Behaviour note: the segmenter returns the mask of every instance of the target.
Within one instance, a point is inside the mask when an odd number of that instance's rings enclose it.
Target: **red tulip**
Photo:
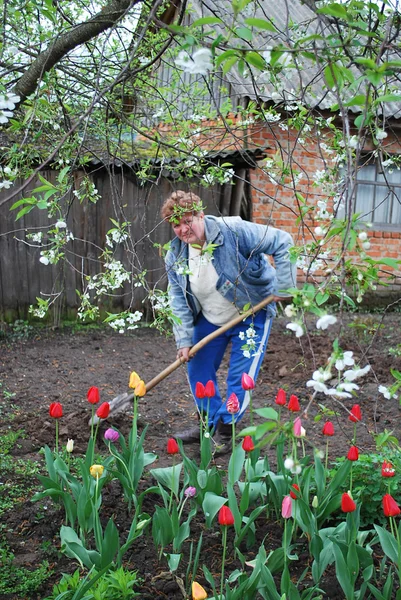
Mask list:
[[[387,517],[393,517],[398,515],[401,513],[401,509],[400,508],[391,495],[387,493],[383,497],[382,502],[384,514]]]
[[[234,523],[234,517],[232,512],[228,506],[224,505],[220,508],[218,515],[218,521],[220,525],[225,526],[232,526]]]
[[[395,470],[391,462],[385,461],[383,461],[382,466],[381,473],[383,477],[391,477],[395,476]]]
[[[348,493],[344,493],[342,494],[341,505],[341,510],[346,513],[355,511],[356,509],[356,504]]]
[[[179,453],[179,448],[177,442],[174,438],[169,438],[167,442],[167,453],[171,455],[175,455],[175,454]]]
[[[215,396],[216,393],[215,388],[214,382],[211,380],[209,380],[206,384],[204,390],[205,395],[207,398],[211,398]]]
[[[57,419],[62,417],[63,415],[63,409],[61,403],[57,402],[54,402],[50,404],[49,409],[49,415],[53,418]]]
[[[288,410],[292,411],[293,412],[299,412],[300,410],[300,404],[297,396],[293,395],[291,395],[288,406]]]
[[[227,412],[231,414],[235,414],[239,412],[240,408],[240,404],[237,395],[233,392],[229,397],[226,403]]]
[[[198,399],[202,399],[205,398],[205,387],[202,383],[198,382],[196,384],[195,391],[195,395]]]
[[[255,383],[253,379],[247,373],[243,373],[241,380],[241,384],[242,388],[246,391],[251,390],[255,388]]]
[[[296,484],[292,484],[290,492],[290,497],[294,499],[295,500],[299,498],[300,496],[300,489],[298,485]]]
[[[362,416],[360,406],[357,404],[355,404],[350,411],[349,420],[355,423],[362,420]]]
[[[96,415],[101,419],[105,419],[108,417],[110,410],[110,406],[108,402],[103,402],[99,407],[96,412]]]
[[[359,452],[357,447],[355,446],[351,446],[349,450],[347,455],[347,459],[351,461],[357,461],[359,457]]]
[[[100,398],[99,388],[95,386],[91,386],[93,387],[90,387],[87,393],[87,400],[92,404],[96,404],[99,402]]]
[[[323,435],[329,436],[333,436],[334,434],[334,427],[332,423],[333,422],[327,421],[324,426],[322,430]]]
[[[245,452],[252,452],[254,449],[255,448],[252,437],[248,435],[249,436],[245,436],[242,443],[242,447]]]
[[[286,392],[282,389],[280,388],[277,394],[275,401],[276,404],[280,406],[284,406],[286,403]]]

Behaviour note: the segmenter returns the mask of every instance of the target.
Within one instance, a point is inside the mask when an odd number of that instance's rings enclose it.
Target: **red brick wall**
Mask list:
[[[270,181],[268,172],[263,167],[266,161],[261,161],[259,168],[251,172],[253,215],[254,221],[271,225],[287,230],[293,237],[297,245],[310,242],[313,238],[314,228],[322,223],[314,220],[312,211],[302,222],[296,222],[299,215],[299,204],[289,178],[276,185]],[[303,174],[295,188],[306,199],[308,204],[315,205],[319,198],[327,199],[327,195],[320,189],[312,185],[316,171],[326,169],[317,141],[308,137],[303,145],[297,142],[297,132],[283,131],[275,124],[254,124],[249,131],[249,145],[264,147],[270,156],[277,156],[278,151],[286,164],[287,162]],[[385,257],[401,259],[401,227],[395,231],[383,231],[374,225],[367,231],[371,247],[365,254],[374,259]],[[387,151],[401,154],[401,147],[397,139],[386,139]],[[401,271],[397,271],[398,277],[394,283],[401,289]],[[304,273],[299,271],[299,281],[305,281]],[[350,255],[357,261],[359,257],[357,253]],[[391,268],[385,267],[386,271],[394,273]],[[365,150],[372,150],[367,145]]]

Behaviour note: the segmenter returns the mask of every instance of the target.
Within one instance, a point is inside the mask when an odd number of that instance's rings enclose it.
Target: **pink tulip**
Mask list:
[[[286,495],[283,499],[282,504],[282,517],[286,519],[290,518],[292,515],[292,501],[290,495]]]
[[[241,380],[241,384],[242,388],[246,391],[255,389],[255,383],[253,379],[247,373],[243,373]]]
[[[293,427],[293,433],[295,437],[301,437],[302,433],[302,426],[300,417],[298,417],[294,420]]]
[[[240,408],[240,404],[238,398],[235,393],[232,393],[228,399],[226,403],[227,412],[231,414],[235,414],[239,412]]]

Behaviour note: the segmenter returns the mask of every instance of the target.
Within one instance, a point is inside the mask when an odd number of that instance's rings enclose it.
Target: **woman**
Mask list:
[[[178,350],[177,355],[187,361],[190,386],[199,410],[205,412],[206,408],[195,395],[196,382],[214,381],[216,395],[209,400],[209,426],[215,430],[215,440],[220,446],[230,440],[232,417],[222,400],[217,381],[217,372],[228,344],[232,343],[227,381],[226,399],[234,392],[240,401],[240,410],[236,415],[236,421],[241,420],[249,403],[249,393],[243,390],[241,384],[242,373],[246,373],[256,380],[266,349],[275,310],[274,303],[238,324],[213,340],[189,360],[189,352],[192,346],[204,337],[230,321],[246,307],[255,305],[271,294],[278,300],[289,296],[288,289],[296,285],[296,268],[289,260],[289,249],[293,244],[291,236],[287,233],[271,227],[244,221],[238,217],[215,217],[204,214],[200,198],[191,192],[176,191],[164,202],[161,213],[163,218],[171,223],[175,235],[165,260],[169,284],[169,298],[173,314],[179,321],[172,326]],[[183,443],[199,440],[199,425],[175,434]],[[275,269],[271,265],[265,254],[273,256]]]

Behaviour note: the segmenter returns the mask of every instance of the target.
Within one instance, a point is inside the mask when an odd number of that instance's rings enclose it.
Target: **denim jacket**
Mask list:
[[[228,300],[241,309],[247,304],[255,305],[271,294],[287,296],[284,290],[296,286],[296,266],[290,263],[288,250],[293,244],[293,240],[287,232],[268,226],[244,221],[239,217],[223,217],[205,216],[205,229],[206,243],[211,243],[215,245],[213,252],[213,264],[218,275],[217,290]],[[173,313],[181,322],[172,326],[178,348],[192,346],[193,327],[201,308],[195,296],[191,292],[188,273],[188,245],[177,238],[173,238],[165,259],[169,284],[168,288],[170,304]],[[274,303],[267,306],[266,310],[274,316],[275,308]],[[271,265],[265,254],[271,255],[274,259],[275,269]]]

